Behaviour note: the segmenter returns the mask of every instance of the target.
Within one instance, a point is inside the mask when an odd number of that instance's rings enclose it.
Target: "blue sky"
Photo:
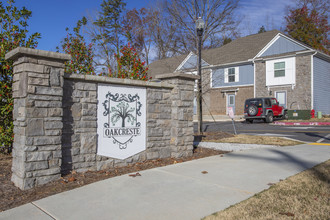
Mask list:
[[[32,16],[29,21],[29,29],[30,33],[39,32],[42,38],[39,41],[38,49],[55,51],[60,42],[66,35],[65,27],[71,28],[75,26],[77,21],[90,12],[100,9],[101,0],[16,0],[16,6],[20,8],[23,6],[32,11]],[[241,0],[240,7],[237,12],[243,19],[241,27],[243,36],[246,35],[256,33],[263,24],[267,30],[278,29],[284,26],[284,17],[288,5],[291,4],[293,0],[276,0]],[[151,0],[126,0],[127,5],[127,9],[138,8],[145,7],[155,2]]]

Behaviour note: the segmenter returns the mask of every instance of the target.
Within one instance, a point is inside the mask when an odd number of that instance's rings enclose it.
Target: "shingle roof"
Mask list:
[[[157,75],[162,74],[169,73],[173,73],[177,68],[184,60],[188,55],[187,53],[186,55],[182,55],[174,57],[158,60],[151,63],[148,67],[149,68],[148,75],[153,78]]]
[[[245,37],[239,38],[223,46],[222,47],[204,50],[202,52],[202,59],[211,65],[219,65],[229,63],[239,62],[243,62],[253,58],[279,33],[282,33],[278,30],[274,30],[258,34],[250,35]],[[149,75],[153,77],[159,74],[170,73],[174,72],[187,56],[188,54],[184,55],[158,60],[154,62],[149,65]]]
[[[235,40],[230,43],[218,48],[210,49],[202,51],[202,58],[208,63],[212,65],[218,65],[237,62],[246,61],[253,58],[281,31],[275,30],[258,34],[250,35],[245,37],[239,38]]]

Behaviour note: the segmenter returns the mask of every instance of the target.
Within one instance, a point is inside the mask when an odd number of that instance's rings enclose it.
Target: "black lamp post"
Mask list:
[[[205,23],[201,17],[199,17],[196,22],[196,30],[198,38],[197,50],[198,52],[198,57],[197,72],[200,79],[198,79],[198,83],[197,102],[197,108],[198,126],[198,131],[199,135],[202,135],[203,131],[202,130],[202,83],[201,64],[201,55],[202,37]]]

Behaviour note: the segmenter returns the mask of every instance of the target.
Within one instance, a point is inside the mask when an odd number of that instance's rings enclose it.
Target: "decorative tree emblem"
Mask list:
[[[133,125],[136,119],[132,113],[134,112],[135,108],[130,107],[128,103],[122,102],[121,102],[117,105],[117,109],[116,107],[111,107],[111,109],[110,113],[112,113],[111,120],[111,121],[114,127],[116,123],[117,123],[119,119],[122,119],[122,127],[125,127],[125,124],[126,118],[128,123],[130,122],[132,126]]]
[[[108,117],[108,122],[104,124],[104,137],[112,138],[114,143],[118,143],[120,149],[126,149],[129,142],[132,142],[134,137],[141,134],[140,129],[141,123],[137,120],[139,115],[141,117],[141,109],[142,105],[139,100],[140,98],[137,94],[133,96],[130,94],[113,94],[109,92],[105,95],[106,100],[102,103],[105,110],[103,115]],[[121,119],[121,126],[117,125]],[[126,127],[126,123],[130,124],[130,127]]]

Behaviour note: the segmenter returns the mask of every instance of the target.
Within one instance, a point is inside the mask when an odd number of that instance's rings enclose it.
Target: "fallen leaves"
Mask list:
[[[203,174],[207,174],[209,172],[205,171],[200,172]]]
[[[293,213],[289,212],[281,212],[278,214],[282,215],[291,216],[295,216]]]
[[[61,183],[65,184],[68,183],[75,182],[77,179],[73,176],[73,172],[71,175],[72,176],[70,176],[66,178],[61,177]],[[75,172],[74,174],[76,174]]]
[[[133,177],[141,176],[141,174],[137,172],[138,173],[133,174],[129,174],[129,176],[135,178]]]
[[[76,181],[76,178],[72,176],[69,178],[68,177],[68,182],[72,182]]]

